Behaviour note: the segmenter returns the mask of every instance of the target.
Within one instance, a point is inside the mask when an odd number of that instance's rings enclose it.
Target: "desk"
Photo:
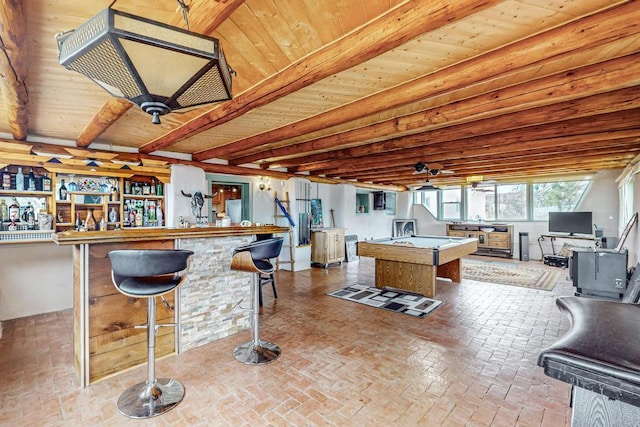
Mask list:
[[[461,258],[477,251],[478,247],[478,240],[474,238],[464,238],[433,236],[413,236],[409,237],[397,237],[358,242],[358,256],[375,258],[375,286],[381,288],[388,286],[418,293],[428,297],[433,297],[436,293],[436,280],[437,276],[450,278],[456,282],[461,282]]]
[[[542,234],[538,239],[539,246],[543,257],[545,253],[542,247],[542,242],[547,238],[551,239],[550,240],[553,255],[557,255],[556,254],[554,243],[556,239],[581,240],[590,241],[594,242],[595,246],[598,247],[600,243],[600,239],[592,236],[574,236],[566,234]]]

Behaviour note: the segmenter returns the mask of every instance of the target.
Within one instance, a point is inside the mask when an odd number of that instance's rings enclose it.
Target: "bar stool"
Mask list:
[[[233,351],[234,357],[242,363],[255,365],[268,363],[278,358],[281,352],[280,348],[272,342],[260,340],[259,335],[259,308],[261,288],[260,275],[273,273],[274,267],[265,256],[281,250],[283,243],[283,237],[252,242],[248,245],[236,248],[231,263],[231,269],[246,272],[255,273],[252,285],[252,306],[253,340],[239,345]]]
[[[175,289],[184,281],[192,251],[182,250],[150,250],[115,250],[108,253],[112,268],[112,280],[118,291],[127,296],[147,299],[147,324],[142,326],[147,328],[148,364],[148,376],[146,381],[135,385],[126,390],[119,398],[117,404],[120,413],[131,418],[150,418],[161,414],[173,408],[183,399],[185,391],[184,386],[177,380],[170,378],[155,379],[155,349],[157,328],[161,326],[176,326],[176,323],[156,325],[156,297],[161,297],[166,305],[163,295]]]
[[[259,287],[259,304],[261,308],[263,305],[263,296],[262,287],[270,283],[272,287],[274,298],[278,298],[274,275],[275,269],[271,261],[271,260],[279,257],[283,244],[278,245],[271,245],[259,246],[263,249],[261,253],[253,253],[252,258],[260,258],[255,262],[259,264],[262,271],[268,271],[268,273],[258,273]],[[274,239],[273,234],[258,234],[256,237],[256,241],[260,241]],[[283,242],[283,238],[276,238]]]

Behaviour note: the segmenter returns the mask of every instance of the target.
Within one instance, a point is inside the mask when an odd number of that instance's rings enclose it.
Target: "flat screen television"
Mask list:
[[[569,235],[580,234],[584,234],[591,235],[593,232],[592,212],[549,212],[549,221],[548,225],[550,233],[568,233]]]

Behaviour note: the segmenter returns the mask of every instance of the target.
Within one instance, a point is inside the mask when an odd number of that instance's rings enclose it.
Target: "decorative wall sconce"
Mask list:
[[[262,191],[266,190],[265,189],[269,191],[271,190],[270,183],[270,179],[268,178],[260,177],[260,182],[258,186],[258,188]]]

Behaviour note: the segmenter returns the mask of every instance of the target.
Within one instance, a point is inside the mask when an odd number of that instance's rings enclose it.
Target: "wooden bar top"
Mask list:
[[[66,231],[54,234],[52,238],[55,243],[59,245],[71,245],[91,243],[107,243],[141,241],[169,239],[182,239],[212,237],[222,237],[243,235],[266,234],[275,234],[288,232],[290,228],[272,225],[257,226],[205,227],[179,228],[162,227],[140,228],[131,228],[118,230],[100,231]]]

